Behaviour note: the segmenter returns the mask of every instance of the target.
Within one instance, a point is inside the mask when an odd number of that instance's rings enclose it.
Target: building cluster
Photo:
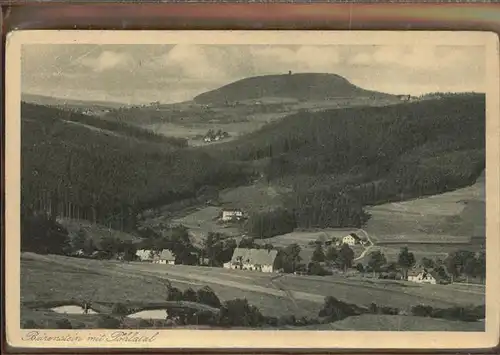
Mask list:
[[[144,249],[136,250],[136,255],[139,261],[146,262],[158,264],[164,264],[175,265],[175,257],[172,252],[168,249],[164,249],[160,251],[156,251]]]
[[[220,219],[223,222],[239,221],[243,219],[244,219],[244,214],[242,210],[240,209],[224,209],[221,214]]]
[[[439,275],[435,272],[433,271],[429,271],[425,269],[416,268],[408,272],[408,281],[419,283],[433,284],[437,284],[440,279],[441,279]]]
[[[224,131],[224,132],[220,130],[217,133],[211,130],[203,137],[203,141],[206,143],[214,142],[216,141],[220,141],[229,137],[229,133]]]
[[[249,270],[270,273],[277,271],[275,263],[278,254],[277,250],[256,249],[236,248],[230,261],[224,264],[223,267],[229,269]]]

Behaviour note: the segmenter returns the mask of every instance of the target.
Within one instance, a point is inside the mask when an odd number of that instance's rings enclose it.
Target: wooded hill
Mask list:
[[[271,124],[236,141],[226,143],[213,148],[212,154],[240,161],[264,161],[262,169],[268,180],[285,184],[295,188],[287,208],[294,210],[300,227],[323,226],[359,226],[367,218],[362,211],[362,205],[377,204],[440,193],[472,184],[485,168],[485,96],[477,94],[381,107],[370,107],[330,110],[314,113],[303,111]],[[331,213],[345,208],[343,212]]]
[[[298,73],[300,74],[280,75],[269,75],[246,78],[205,93],[199,95],[194,98],[195,102],[201,104],[214,104],[216,105],[239,101],[261,99],[266,97],[285,98],[290,98],[303,101],[319,101],[338,98],[353,97],[351,98],[364,97],[376,99],[380,99],[397,98],[393,95],[372,91],[362,89],[352,84],[346,79],[338,75],[322,73]]]
[[[261,171],[268,180],[294,187],[282,210],[271,215],[255,214],[248,222],[248,230],[259,230],[259,235],[269,236],[294,227],[324,227],[361,226],[369,218],[362,206],[383,203],[443,192],[472,184],[485,168],[485,95],[468,95],[381,107],[370,107],[330,110],[314,113],[302,111],[236,140],[208,148],[185,148],[181,140],[165,138],[126,125],[44,107],[22,104],[22,209],[57,209],[70,218],[81,218],[122,229],[134,229],[136,214],[145,209],[191,198],[207,187],[218,189],[247,184]],[[84,122],[85,126],[65,121]]]
[[[207,185],[222,188],[244,183],[246,175],[240,165],[214,159],[201,151],[191,151],[181,148],[185,145],[180,140],[162,137],[137,128],[42,106],[22,104],[22,143],[22,211],[28,214],[30,210],[46,210],[70,218],[80,218],[126,230],[135,228],[135,217],[139,211],[196,195],[197,191]],[[73,124],[78,121],[86,125]],[[95,129],[104,126],[106,130]]]

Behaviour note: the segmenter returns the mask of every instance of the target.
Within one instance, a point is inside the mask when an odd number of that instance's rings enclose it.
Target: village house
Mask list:
[[[354,233],[352,233],[348,235],[344,237],[343,236],[342,243],[345,244],[346,244],[350,246],[353,246],[357,244],[361,244],[361,238]]]
[[[167,249],[163,249],[160,253],[153,256],[153,261],[151,262],[158,264],[162,264],[175,265],[175,257],[171,251]]]
[[[241,220],[243,217],[243,212],[239,209],[225,209],[223,210],[222,211],[221,220],[225,222],[236,220]]]
[[[408,281],[419,283],[436,284],[437,284],[437,279],[433,273],[424,269],[418,270],[420,269],[416,269],[408,272]]]
[[[275,272],[275,263],[278,252],[277,250],[255,249],[235,248],[232,258],[229,262],[224,264],[224,268],[233,269],[247,270],[251,270],[269,273]]]

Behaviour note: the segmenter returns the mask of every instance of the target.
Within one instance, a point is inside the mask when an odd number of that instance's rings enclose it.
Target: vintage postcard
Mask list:
[[[9,345],[26,347],[273,348],[303,349],[366,348],[485,348],[497,345],[499,337],[499,276],[499,55],[497,34],[483,32],[149,31],[16,31],[8,34],[6,48],[6,327]]]

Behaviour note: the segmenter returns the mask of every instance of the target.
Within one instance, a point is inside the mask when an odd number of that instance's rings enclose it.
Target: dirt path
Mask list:
[[[353,261],[357,261],[362,259],[370,252],[371,252],[376,245],[370,237],[370,235],[363,229],[358,229],[357,233],[358,231],[366,237],[364,238],[370,242],[370,245],[367,247],[365,249],[361,254],[361,255],[353,260]]]
[[[280,281],[280,279],[285,275],[281,274],[271,278],[271,284],[275,287],[281,291],[285,292],[285,293],[296,309],[297,310],[299,311],[300,309],[291,291],[285,288],[285,287]]]
[[[113,136],[127,138],[126,136],[120,134],[110,130],[100,128],[82,123],[73,121],[65,120],[60,120],[63,122],[74,125],[83,127],[93,131],[99,132],[105,134],[111,135]]]

